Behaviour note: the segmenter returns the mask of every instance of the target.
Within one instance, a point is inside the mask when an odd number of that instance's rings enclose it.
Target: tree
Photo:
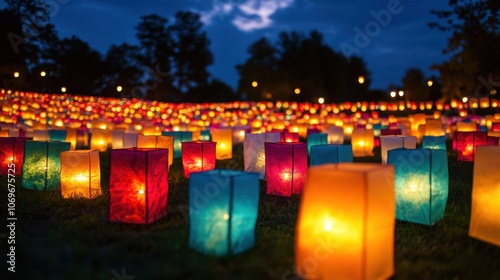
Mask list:
[[[132,90],[137,86],[141,84],[142,72],[137,61],[139,51],[138,47],[124,43],[120,45],[112,45],[109,49],[104,59],[104,75],[102,81],[103,85],[102,92],[108,96],[113,96],[117,94],[117,87],[121,86],[121,96],[128,97],[136,97],[132,95]]]
[[[424,74],[420,69],[416,68],[410,68],[406,70],[405,74],[402,79],[403,89],[404,87],[405,99],[413,101],[427,101],[429,97],[430,92],[430,88],[427,84],[427,80],[424,75]]]
[[[429,27],[452,33],[447,47],[443,52],[450,55],[450,59],[439,65],[434,65],[433,68],[439,70],[441,75],[442,91],[444,99],[458,98],[475,94],[479,97],[485,96],[494,91],[494,81],[500,81],[500,56],[497,50],[500,43],[500,2],[496,0],[480,0],[476,1],[462,0],[449,0],[450,10],[434,11],[430,12],[442,21],[429,23]]]
[[[242,99],[237,95],[235,94],[232,88],[222,81],[217,79],[213,79],[207,83],[190,89],[190,90],[183,99],[184,101],[191,102],[199,102],[197,103],[206,102],[228,102]]]

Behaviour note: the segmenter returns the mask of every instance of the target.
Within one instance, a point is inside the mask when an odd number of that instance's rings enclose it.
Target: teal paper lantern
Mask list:
[[[211,135],[210,130],[204,130],[200,131],[200,133],[199,140],[202,141],[211,141]]]
[[[173,136],[174,146],[174,150],[173,152],[174,158],[181,158],[182,156],[182,148],[181,143],[184,142],[192,141],[193,136],[191,131],[170,131],[166,132],[162,132],[162,135]]]
[[[49,133],[49,140],[52,141],[66,141],[67,133],[67,131],[65,130],[49,130],[48,135]]]
[[[22,171],[22,186],[26,188],[39,190],[46,189],[54,189],[60,187],[60,153],[64,151],[70,151],[70,142],[48,141],[26,141],[24,147],[24,161]]]
[[[326,133],[313,133],[307,135],[307,144],[308,152],[309,156],[311,152],[311,147],[315,145],[321,145],[328,144],[328,134]]]
[[[325,145],[316,145],[311,147],[310,158],[310,166],[333,163],[348,162],[353,162],[353,156],[352,149],[351,145],[334,145],[329,144]]]
[[[255,240],[255,229],[258,213],[259,191],[259,174],[240,171],[215,169],[211,171],[192,173],[189,179],[189,211],[190,223],[189,246],[196,251],[208,255],[223,256],[241,253],[253,247]]]
[[[446,136],[423,136],[423,138],[422,142],[423,148],[434,149],[442,149],[446,150]]]
[[[394,164],[395,170],[396,219],[416,223],[427,225],[433,225],[443,217],[448,197],[448,166],[446,150],[438,149],[425,149],[394,149],[388,151],[388,164]]]

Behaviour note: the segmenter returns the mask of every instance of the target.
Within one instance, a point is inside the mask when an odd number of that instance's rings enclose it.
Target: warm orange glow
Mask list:
[[[139,195],[143,195],[144,193],[144,189],[139,189],[138,193]]]
[[[359,76],[358,78],[358,82],[359,84],[363,84],[365,81],[365,80],[364,76]]]
[[[88,180],[88,176],[86,176],[81,174],[77,174],[73,179],[80,182],[86,181]]]
[[[294,93],[298,95],[298,94],[302,93],[301,92],[300,88],[295,88]]]
[[[20,76],[20,73],[16,71],[16,73],[15,71],[13,75],[16,79],[17,78]]]
[[[258,82],[257,81],[253,81],[251,85],[253,86],[251,87],[255,87],[254,88],[258,86]]]

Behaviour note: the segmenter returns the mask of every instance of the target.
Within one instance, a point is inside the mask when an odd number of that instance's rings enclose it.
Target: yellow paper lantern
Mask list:
[[[101,194],[101,186],[99,152],[95,150],[78,150],[76,151],[71,151],[61,152],[61,193],[63,198],[78,197],[93,198]]]
[[[305,279],[388,279],[394,272],[394,235],[395,223],[394,168],[389,165],[357,163],[343,163],[322,165],[308,168],[307,182],[302,195],[295,235],[295,261],[298,275]]]
[[[227,159],[232,159],[233,131],[232,129],[212,129],[211,132],[212,141],[217,143],[216,148],[216,159],[220,160]]]
[[[174,136],[160,135],[159,136],[153,135],[146,135],[138,134],[137,137],[137,148],[157,148],[168,149],[168,159],[169,167],[172,165],[174,157]]]
[[[373,129],[355,128],[352,133],[351,138],[351,143],[353,151],[353,157],[360,157],[373,156],[374,138],[374,133]]]

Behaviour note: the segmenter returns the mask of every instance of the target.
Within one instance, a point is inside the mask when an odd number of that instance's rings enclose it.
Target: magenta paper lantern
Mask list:
[[[305,183],[307,168],[307,143],[295,142],[289,143],[283,142],[277,143],[265,142],[265,155],[267,194],[283,196],[290,196],[293,194],[299,194],[301,193]]]
[[[181,142],[182,150],[182,159],[184,174],[187,179],[191,173],[196,172],[207,171],[214,170],[216,162],[216,142],[192,141],[187,142]]]
[[[475,150],[477,146],[488,146],[488,139],[487,132],[470,131],[466,132],[457,131],[455,135],[456,139],[457,161],[474,161]]]
[[[2,165],[2,168],[0,168],[0,176],[8,176],[8,166],[12,166],[13,163],[15,168],[10,168],[15,170],[14,173],[16,176],[20,174],[22,169],[24,154],[24,143],[27,138],[21,137],[0,137],[0,161]]]

